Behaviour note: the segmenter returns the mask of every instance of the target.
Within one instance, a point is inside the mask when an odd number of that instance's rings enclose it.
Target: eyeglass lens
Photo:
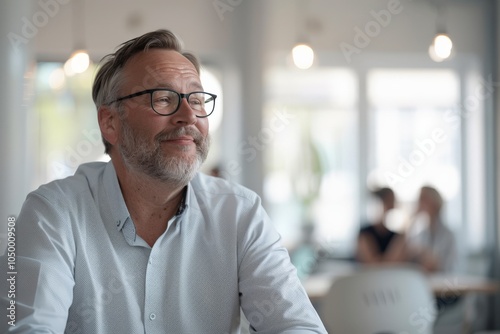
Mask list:
[[[175,92],[167,90],[159,90],[152,93],[152,107],[157,113],[167,115],[175,112],[178,108],[181,98],[179,94]],[[205,116],[210,114],[214,110],[215,99],[209,94],[202,92],[195,92],[188,95],[188,103],[197,116]]]

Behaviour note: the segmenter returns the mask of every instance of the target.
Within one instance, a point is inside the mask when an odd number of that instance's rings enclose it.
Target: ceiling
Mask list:
[[[240,0],[185,0],[181,1],[165,0],[57,0],[61,3],[46,25],[40,28],[36,40],[36,55],[41,60],[62,60],[67,58],[76,44],[82,44],[88,49],[95,60],[112,51],[119,43],[148,31],[160,28],[168,28],[180,35],[187,48],[205,57],[216,57],[233,52],[238,47],[235,41],[244,42],[253,32],[252,26],[256,26],[263,49],[270,52],[285,52],[300,38],[305,36],[319,52],[340,52],[342,43],[354,45],[357,34],[375,22],[379,22],[379,32],[370,38],[366,49],[372,52],[425,52],[436,29],[437,20],[444,22],[458,49],[465,53],[481,52],[485,49],[484,27],[485,1],[448,1],[440,18],[433,4],[426,0],[313,0],[309,1],[271,0],[254,0],[247,2]],[[377,14],[390,13],[390,9],[394,12],[384,21],[377,21]],[[36,2],[34,12],[45,10]],[[240,27],[242,20],[251,20],[244,28]]]

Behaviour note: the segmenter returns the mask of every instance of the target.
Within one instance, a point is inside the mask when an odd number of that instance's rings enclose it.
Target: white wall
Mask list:
[[[273,51],[288,50],[304,30],[314,46],[323,51],[338,51],[341,42],[352,43],[355,35],[355,27],[365,30],[367,23],[376,20],[372,11],[378,13],[393,8],[399,13],[390,15],[389,22],[376,37],[372,38],[366,51],[389,52],[425,52],[436,30],[437,15],[435,1],[417,0],[374,0],[370,1],[320,0],[313,1],[295,0],[251,0],[260,4],[258,12],[254,12],[243,0],[218,0],[214,1],[186,0],[179,2],[160,0],[137,1],[133,0],[43,0],[49,2],[57,1],[61,3],[47,24],[41,29],[36,40],[36,49],[39,57],[64,58],[69,55],[74,44],[73,37],[83,38],[87,47],[98,58],[111,51],[119,43],[147,31],[159,28],[171,29],[180,34],[189,49],[206,56],[222,54],[231,49],[231,44],[235,41],[233,34],[238,34],[238,39],[245,40],[245,34],[251,34],[251,29],[262,28],[262,38],[266,50]],[[474,1],[455,0],[438,2],[444,3],[442,19],[456,44],[458,52],[475,53],[484,51],[483,16],[483,0]],[[237,29],[243,16],[249,17],[250,25],[245,31]],[[37,1],[35,10],[46,11]],[[75,21],[78,26],[77,32],[73,30]],[[73,17],[74,8],[78,12],[77,17]]]
[[[356,27],[364,31],[369,22],[377,22],[376,16],[371,12],[392,11],[387,24],[385,19],[378,35],[371,38],[366,50],[372,52],[426,52],[432,38],[436,32],[436,21],[439,16],[433,3],[445,3],[439,21],[445,23],[448,32],[454,41],[458,52],[475,53],[483,51],[485,42],[482,23],[484,19],[483,6],[486,1],[437,1],[415,0],[380,0],[364,1],[360,0],[348,1],[337,0],[305,1],[274,0],[268,1],[272,26],[277,28],[268,30],[267,47],[273,49],[287,49],[294,43],[300,32],[305,30],[314,47],[324,51],[340,51],[340,43],[353,43]],[[316,24],[304,23],[308,21]]]

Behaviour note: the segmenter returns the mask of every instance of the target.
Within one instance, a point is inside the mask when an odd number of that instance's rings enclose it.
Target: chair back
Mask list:
[[[323,321],[329,333],[338,334],[432,334],[434,322],[437,314],[434,296],[424,275],[418,270],[412,267],[384,267],[376,268],[362,269],[346,276],[335,278],[330,290],[320,306],[320,313]]]

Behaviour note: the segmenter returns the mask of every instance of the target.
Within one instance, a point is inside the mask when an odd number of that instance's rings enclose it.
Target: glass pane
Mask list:
[[[38,185],[55,179],[62,178],[73,174],[81,163],[92,161],[109,159],[104,154],[104,147],[97,122],[97,112],[91,96],[91,87],[95,70],[95,65],[91,65],[89,69],[83,73],[70,76],[65,75],[62,63],[38,63],[37,69],[34,107],[38,113],[39,159]]]
[[[394,189],[401,205],[399,213],[392,223],[394,229],[403,229],[408,218],[413,214],[420,187],[430,185],[438,189],[445,199],[445,223],[456,230],[461,226],[462,220],[461,157],[460,120],[453,116],[459,106],[459,79],[453,70],[391,70],[372,70],[368,76],[369,115],[371,126],[369,187],[389,186]]]
[[[354,73],[349,70],[337,68],[324,68],[305,72],[282,69],[273,69],[267,73],[267,102],[265,106],[264,128],[274,129],[265,152],[265,170],[264,191],[269,213],[288,247],[293,247],[302,242],[303,232],[312,232],[313,240],[329,247],[335,247],[338,252],[348,252],[358,228],[358,205],[357,128],[358,116],[356,108],[357,94],[357,81]]]

